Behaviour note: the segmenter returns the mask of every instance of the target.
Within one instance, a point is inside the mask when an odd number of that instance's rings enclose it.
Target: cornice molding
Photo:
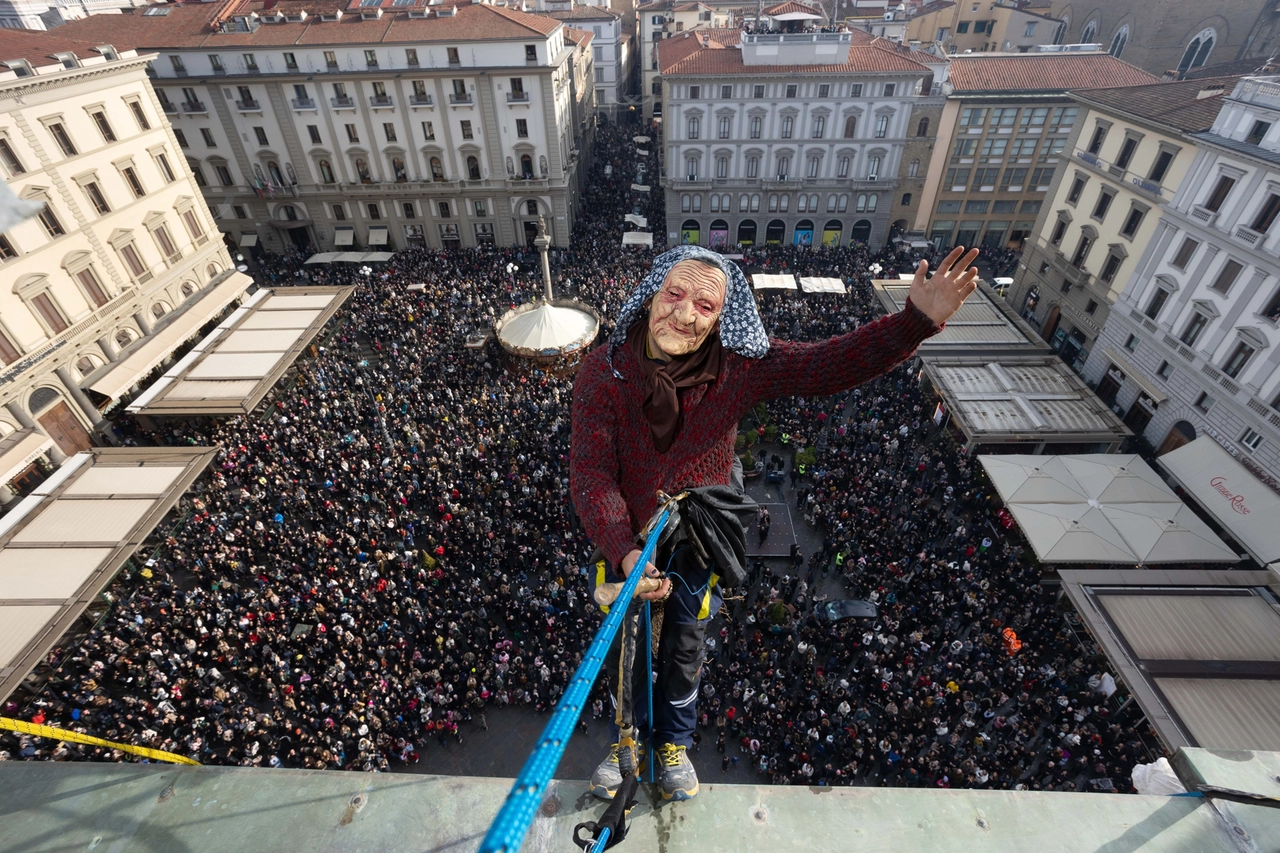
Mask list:
[[[26,77],[0,84],[0,100],[16,100],[30,94],[40,93],[100,77],[126,73],[133,68],[143,69],[143,81],[147,80],[145,73],[145,68],[157,54],[148,54],[140,57],[116,60],[101,65],[71,69],[55,75]]]

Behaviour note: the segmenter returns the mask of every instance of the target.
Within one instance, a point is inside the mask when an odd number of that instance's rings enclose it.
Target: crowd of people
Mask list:
[[[256,273],[262,283],[355,283],[357,291],[297,374],[251,417],[175,422],[148,430],[124,415],[114,424],[122,443],[219,446],[218,458],[174,512],[184,523],[143,572],[125,574],[112,586],[110,615],[80,643],[49,655],[54,673],[40,694],[4,704],[4,714],[194,757],[203,763],[364,770],[390,770],[467,731],[494,704],[547,712],[560,696],[601,618],[589,601],[585,564],[592,550],[567,500],[570,379],[507,369],[497,348],[468,349],[467,337],[540,288],[530,249],[450,250],[406,249],[368,277],[344,265],[303,268],[301,256],[263,258]],[[773,566],[757,563],[750,586],[731,597],[710,637],[701,703],[705,735],[773,783],[1129,789],[1129,771],[1144,752],[1136,730],[1114,719],[1081,651],[1037,582],[1038,568],[1017,543],[986,524],[994,508],[984,476],[933,422],[910,363],[857,390],[829,399],[775,401],[764,417],[793,442],[771,446],[785,460],[806,438],[822,447],[812,471],[792,480],[787,499],[822,537],[822,550]],[[602,127],[571,247],[556,251],[558,285],[597,308],[607,325],[662,247],[662,192],[631,193],[631,128]],[[745,247],[746,268],[843,277],[848,295],[769,294],[760,305],[767,330],[778,337],[816,339],[849,330],[879,314],[867,270],[877,262],[886,278],[913,269],[920,255],[850,247]],[[113,749],[4,735],[0,759],[123,760]],[[835,583],[880,607],[878,620],[819,621],[811,615],[814,588]],[[619,249],[624,213],[646,212],[660,246]],[[1007,628],[1021,639],[1015,654],[1002,639]]]

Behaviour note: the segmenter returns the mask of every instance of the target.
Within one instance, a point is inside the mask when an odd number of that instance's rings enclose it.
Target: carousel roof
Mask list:
[[[504,348],[519,355],[549,355],[577,350],[587,346],[594,338],[599,327],[599,316],[588,307],[568,299],[556,299],[549,302],[527,303],[507,313],[496,325],[495,332]]]

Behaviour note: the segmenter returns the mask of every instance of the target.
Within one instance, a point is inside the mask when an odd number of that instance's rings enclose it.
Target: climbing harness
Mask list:
[[[567,688],[479,847],[477,853],[516,853],[520,848],[589,696],[591,688],[620,627],[639,618],[639,609],[630,607],[646,565],[654,560],[660,538],[679,501],[688,493],[671,496],[659,491],[658,509],[641,532],[646,541],[637,564],[641,570],[631,572],[573,676]],[[632,726],[624,749],[624,731],[620,730],[619,761],[623,782],[602,819],[591,830],[597,836],[584,840],[590,853],[604,850],[625,836],[624,818],[637,786],[634,730]],[[628,677],[620,679],[630,697],[630,675],[639,625],[630,631],[631,658],[620,661]],[[588,828],[585,824],[575,828],[575,842],[581,829]],[[631,717],[629,704],[625,716]],[[627,637],[624,633],[624,652]]]

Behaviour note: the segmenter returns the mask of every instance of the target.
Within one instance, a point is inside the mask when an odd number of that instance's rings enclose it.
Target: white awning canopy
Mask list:
[[[89,389],[110,399],[116,399],[172,354],[175,349],[192,336],[206,323],[242,294],[253,282],[250,276],[232,270],[225,280],[203,292],[199,299],[166,318],[167,324],[157,329],[138,344],[125,352],[122,358],[94,377]]]
[[[545,355],[576,351],[588,346],[595,337],[599,327],[599,319],[593,312],[569,300],[559,300],[555,302],[528,303],[506,313],[495,326],[494,330],[502,346],[508,350],[534,355]]]
[[[19,474],[39,456],[54,445],[54,440],[38,428],[33,427],[16,431],[0,440],[0,484],[6,484]]]
[[[1123,356],[1112,349],[1104,349],[1104,355],[1114,363],[1124,374],[1125,378],[1132,381],[1157,404],[1161,403],[1168,399],[1167,395],[1163,390],[1147,379]]]
[[[1063,456],[1005,455],[980,455],[978,459],[1042,563],[1177,564],[1238,561],[1239,557],[1183,502],[1139,456],[1132,454],[1088,454]]]
[[[636,149],[635,153],[637,156],[646,157],[649,155],[649,151],[644,149]]]
[[[632,137],[635,144],[645,144],[650,141],[650,137],[645,135],[637,135]]]
[[[1195,500],[1207,511],[1263,566],[1280,560],[1280,496],[1257,477],[1241,462],[1210,437],[1202,436],[1179,448],[1158,457],[1158,461]]]
[[[641,228],[647,228],[648,224],[647,217],[636,214],[626,214],[624,218],[625,222],[635,225]]]
[[[840,278],[818,277],[801,277],[799,281],[802,291],[810,293],[847,293],[844,282]]]
[[[335,247],[350,246],[354,244],[354,228],[351,226],[335,226],[334,243]]]
[[[653,235],[648,232],[627,232],[622,235],[622,246],[635,245],[642,245],[652,247],[653,243]]]
[[[383,251],[377,251],[375,252],[370,252],[365,254],[363,261],[368,262],[384,262],[389,261],[395,253]]]
[[[388,228],[385,226],[371,226],[369,230],[368,242],[370,246],[379,246],[386,245],[388,241]]]
[[[791,275],[757,274],[751,276],[753,286],[756,290],[769,289],[783,289],[796,290],[797,288],[795,277]]]
[[[315,264],[330,263],[336,259],[341,253],[335,252],[327,252],[323,253],[318,253],[313,255],[305,261],[305,264]]]
[[[631,190],[637,192],[642,192],[646,193],[650,192],[650,186],[644,185],[634,183],[630,185]]]
[[[242,233],[239,243],[239,247],[252,247],[257,245],[258,241],[258,235],[255,233]]]

